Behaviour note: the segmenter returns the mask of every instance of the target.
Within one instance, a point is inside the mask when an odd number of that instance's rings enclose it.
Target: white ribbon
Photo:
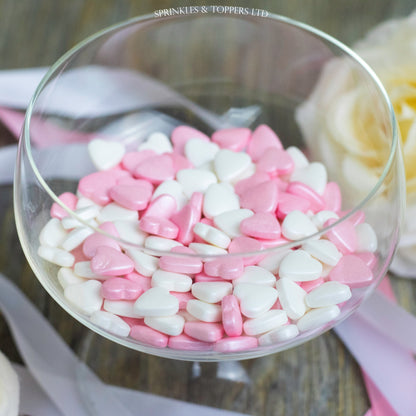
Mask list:
[[[106,385],[81,361],[58,335],[49,323],[12,283],[0,273],[0,310],[4,315],[9,325],[19,350],[33,379],[22,368],[18,369],[20,375],[24,377],[24,388],[22,388],[22,403],[20,411],[35,416],[88,416],[92,415],[107,416],[149,415],[156,416],[244,416],[243,414],[189,403],[131,390]],[[16,399],[18,395],[18,385],[11,376],[6,379],[9,385],[7,392],[14,386],[8,401],[8,406],[14,406],[15,413],[1,413],[2,408],[0,399],[0,416],[12,416],[17,414]],[[79,389],[83,386],[89,394],[87,398]],[[0,376],[2,368],[0,358]],[[40,408],[42,413],[36,413]],[[47,396],[50,400],[45,402]]]

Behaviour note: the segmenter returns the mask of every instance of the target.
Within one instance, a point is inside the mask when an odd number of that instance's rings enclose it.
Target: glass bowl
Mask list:
[[[335,39],[315,29],[283,17],[270,14],[266,17],[237,14],[197,13],[185,15],[160,17],[146,16],[133,19],[99,32],[77,45],[52,66],[38,87],[29,105],[20,142],[15,177],[15,211],[18,233],[26,256],[36,276],[47,291],[69,314],[95,332],[129,348],[163,357],[195,361],[209,361],[253,358],[288,349],[318,336],[346,318],[370,295],[385,274],[397,244],[404,201],[404,179],[395,117],[384,89],[370,68],[354,53]],[[57,278],[58,266],[46,261],[38,255],[40,232],[50,218],[51,205],[55,203],[66,210],[76,226],[85,228],[87,234],[98,232],[116,241],[122,248],[159,257],[169,255],[178,259],[208,261],[226,257],[241,260],[279,255],[313,240],[323,238],[348,223],[365,220],[376,233],[378,245],[371,257],[373,279],[364,285],[352,288],[352,297],[340,305],[340,314],[289,339],[242,350],[218,351],[212,346],[203,350],[184,350],[145,344],[127,336],[119,336],[93,323],[88,314],[82,313],[68,301]],[[173,253],[151,250],[136,242],[113,236],[100,229],[57,198],[64,192],[76,192],[79,179],[95,171],[88,155],[88,143],[96,138],[122,143],[128,151],[134,151],[156,131],[169,135],[178,125],[190,125],[210,136],[217,129],[244,127],[254,130],[259,124],[267,124],[278,134],[285,148],[296,145],[311,161],[325,163],[330,181],[337,181],[343,195],[339,218],[316,233],[297,241],[289,241],[277,246],[269,245],[256,252],[213,255]],[[359,126],[372,126],[351,132],[358,144],[365,143],[364,159],[376,151],[379,174],[377,178],[360,177],[359,168],[352,177],[343,167],[356,150],[353,146],[334,145],[325,140],[325,131],[330,128],[344,138],[342,123],[334,123],[334,117],[342,120],[345,105],[341,109],[339,95],[346,96],[358,90],[362,97],[360,110],[353,114]],[[336,74],[342,81],[325,83],[325,79]],[[317,90],[323,97],[322,101],[312,99]]]

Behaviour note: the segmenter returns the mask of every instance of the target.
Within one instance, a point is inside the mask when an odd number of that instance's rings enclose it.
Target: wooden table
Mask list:
[[[234,410],[257,415],[324,415],[355,416],[364,414],[369,404],[359,367],[332,331],[297,348],[267,357],[241,362],[251,382],[237,382],[216,378],[216,364],[201,364],[200,368],[187,363],[140,354],[127,358],[119,348],[92,335],[52,301],[40,285],[26,262],[16,234],[12,208],[12,186],[3,186],[0,190],[0,271],[12,279],[49,320],[73,349],[80,354],[85,353],[87,343],[100,343],[100,350],[89,355],[89,363],[95,366],[104,380],[170,397]],[[49,65],[78,41],[104,27],[133,16],[184,4],[178,1],[88,0],[0,0],[0,69]],[[320,0],[262,1],[244,1],[246,5],[286,15],[317,27],[350,44],[364,34],[370,27],[392,16],[403,16],[411,12],[414,6],[413,0],[380,0],[369,2],[358,0],[331,2]],[[416,282],[393,277],[392,282],[399,301],[404,308],[416,314]],[[0,314],[0,348],[12,361],[21,361],[8,328]],[[10,143],[14,140],[5,128],[0,126],[0,144]],[[127,378],[121,371],[124,365],[133,369]],[[204,5],[208,3],[194,0],[191,5]],[[224,1],[220,4],[235,5],[235,2]],[[202,375],[198,376],[194,370],[200,370]]]

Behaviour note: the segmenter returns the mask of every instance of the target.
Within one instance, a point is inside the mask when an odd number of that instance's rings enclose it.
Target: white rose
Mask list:
[[[389,147],[382,132],[374,130],[373,115],[377,110],[368,105],[369,98],[364,90],[354,84],[353,68],[345,63],[344,59],[335,59],[327,64],[316,87],[307,101],[300,106],[297,112],[297,120],[306,139],[319,136],[317,154],[321,159],[330,164],[329,169],[351,194],[345,197],[353,202],[362,199],[376,183],[387,159]],[[398,251],[391,268],[395,272],[403,276],[416,277],[416,80],[416,12],[406,18],[390,21],[381,24],[368,33],[366,37],[357,43],[353,49],[372,67],[385,87],[393,106],[400,130],[406,177],[407,199],[406,220]],[[321,112],[325,112],[325,127],[323,128],[319,118]]]

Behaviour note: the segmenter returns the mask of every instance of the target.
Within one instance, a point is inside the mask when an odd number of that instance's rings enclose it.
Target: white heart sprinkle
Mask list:
[[[338,304],[346,301],[351,298],[352,294],[349,286],[336,281],[329,281],[325,282],[307,294],[305,298],[306,303],[309,307],[314,308],[323,307]]]
[[[125,148],[122,143],[99,139],[92,139],[88,144],[88,151],[91,159],[95,167],[99,170],[106,170],[114,167],[119,164],[123,157],[125,153]]]
[[[212,244],[196,243],[190,243],[188,247],[197,253],[197,254],[206,255],[220,255],[227,254],[226,250],[216,246],[210,245]]]
[[[101,283],[96,280],[90,280],[85,282],[68,286],[64,291],[64,295],[67,300],[78,309],[83,313],[90,315],[95,312],[101,309],[103,299],[101,295]]]
[[[280,278],[286,278],[298,282],[310,281],[319,278],[322,272],[322,264],[311,256],[307,251],[299,249],[290,252],[282,259],[279,269],[279,274]]]
[[[74,210],[75,215],[74,217],[70,216],[65,217],[60,221],[64,229],[70,229],[78,227],[84,227],[85,225],[76,219],[79,218],[87,222],[97,217],[101,209],[102,208],[95,204],[93,205],[85,206],[85,207]]]
[[[159,132],[155,132],[150,135],[147,140],[139,145],[138,148],[139,151],[146,150],[152,150],[158,154],[169,153],[173,151],[172,145],[168,137],[163,133]]]
[[[302,247],[305,251],[315,258],[324,263],[331,266],[335,266],[338,262],[342,256],[342,254],[332,242],[328,240],[313,240],[305,242]]]
[[[314,190],[320,195],[324,193],[327,182],[327,172],[325,167],[322,163],[318,162],[314,162],[303,168],[295,170],[291,176],[291,181],[296,181],[301,182],[307,185]]]
[[[146,238],[144,245],[147,249],[151,250],[166,251],[170,251],[173,247],[182,246],[184,245],[175,240],[151,235]]]
[[[302,151],[298,148],[294,146],[291,146],[286,149],[286,151],[291,157],[293,161],[295,166],[295,170],[306,168],[309,164],[308,160]]]
[[[229,245],[231,243],[231,239],[223,232],[214,227],[204,223],[198,222],[194,227],[193,232],[207,242],[216,246],[222,248],[226,249]]]
[[[210,185],[217,183],[217,178],[214,173],[207,170],[195,169],[184,169],[177,172],[177,180],[182,186],[184,194],[189,198],[191,197],[194,192],[200,192],[204,193]]]
[[[135,265],[135,270],[140,274],[144,276],[151,276],[156,271],[158,267],[159,260],[158,258],[145,253],[137,249],[127,248],[126,253],[133,261]]]
[[[308,216],[302,212],[297,210],[295,210],[287,214],[282,223],[281,230],[284,237],[290,240],[298,240],[309,236],[318,232],[318,229]]]
[[[94,229],[87,227],[78,227],[69,232],[65,239],[62,241],[61,246],[63,249],[67,251],[71,251],[77,247],[90,235],[94,233]]]
[[[308,312],[297,322],[297,326],[299,331],[303,332],[309,330],[317,328],[335,319],[340,313],[339,307],[335,305],[325,307],[321,308],[313,309]]]
[[[136,313],[134,309],[134,305],[135,301],[119,300],[105,300],[103,305],[103,309],[109,312],[119,316],[135,318],[140,318],[141,316]]]
[[[101,311],[101,310],[93,313],[90,318],[92,323],[109,332],[118,336],[125,337],[129,336],[130,330],[130,326],[122,319],[118,316],[106,311]]]
[[[266,255],[258,264],[261,267],[269,271],[274,274],[277,274],[279,269],[280,264],[282,260],[291,250],[289,249],[284,249],[274,252],[272,252]]]
[[[229,282],[197,282],[192,285],[192,294],[197,298],[202,301],[209,303],[216,303],[221,301],[223,297],[232,294],[233,285]]]
[[[130,210],[119,205],[115,203],[110,203],[102,208],[100,212],[97,217],[97,221],[100,223],[111,221],[138,221],[138,212],[134,210]]]
[[[63,228],[60,220],[56,218],[51,218],[45,225],[42,229],[39,235],[39,241],[41,245],[51,247],[56,247],[60,246],[62,242],[63,242],[67,235],[67,231]]]
[[[239,237],[242,234],[240,230],[240,223],[245,219],[254,215],[254,212],[248,209],[238,209],[234,210],[228,211],[214,217],[213,221],[216,227],[220,229],[225,233],[231,238]]]
[[[248,283],[239,283],[234,288],[233,294],[240,300],[240,308],[243,315],[249,318],[255,318],[267,312],[275,303],[278,297],[278,291],[272,287]]]
[[[184,148],[184,152],[189,161],[196,167],[206,164],[214,159],[219,150],[219,146],[215,143],[204,140],[198,138],[194,138],[187,141]]]
[[[300,333],[296,325],[290,324],[289,325],[285,325],[277,328],[259,337],[259,345],[263,346],[272,345],[277,343],[286,341],[295,337]]]
[[[218,184],[214,184],[210,185],[205,194],[204,198],[203,207],[203,211],[204,215],[208,218],[212,218],[224,213],[225,212],[239,209],[240,208],[238,195],[237,197],[232,186],[227,183],[222,183]]]
[[[139,245],[143,245],[145,240],[147,236],[147,233],[143,232],[139,227],[137,222],[127,221],[114,221],[114,225],[117,231],[120,238],[125,241],[128,242]]]
[[[72,269],[73,268],[66,267],[62,267],[58,272],[57,276],[58,280],[62,287],[64,289],[69,286],[75,284],[82,283],[86,280],[85,279],[77,275]]]
[[[74,264],[74,273],[78,276],[88,279],[102,280],[106,280],[110,277],[109,276],[105,276],[99,275],[93,272],[91,268],[91,262],[89,261],[81,261]]]
[[[228,182],[232,181],[240,176],[248,169],[251,164],[251,158],[247,153],[243,152],[236,152],[226,149],[222,149],[217,153],[215,157],[214,162],[215,171],[219,180]]]
[[[183,331],[185,320],[181,315],[175,315],[171,316],[164,316],[162,317],[148,316],[144,318],[144,323],[148,326],[160,332],[171,336],[175,336],[180,335]]]
[[[194,317],[204,322],[220,322],[222,318],[222,313],[221,306],[201,301],[197,299],[192,299],[187,302],[186,311]]]
[[[339,219],[339,216],[335,213],[331,211],[327,210],[322,210],[315,214],[311,219],[318,229],[321,230],[328,219]]]
[[[244,331],[247,335],[252,336],[258,335],[270,331],[287,323],[288,319],[286,312],[282,310],[277,309],[273,309],[268,311],[262,315],[256,318],[251,319],[247,319],[244,323]]]
[[[75,257],[70,253],[64,250],[55,247],[39,246],[37,253],[40,257],[50,262],[62,267],[71,267],[75,261]]]
[[[233,283],[235,285],[241,283],[250,283],[268,286],[274,286],[276,282],[275,276],[269,271],[262,267],[256,266],[246,266],[243,273],[239,278],[234,280]]]
[[[192,279],[188,275],[177,273],[170,272],[159,269],[160,270],[155,271],[152,277],[151,283],[152,287],[162,287],[169,291],[182,292],[187,292],[191,289],[192,283]]]
[[[306,291],[293,281],[289,279],[284,278],[280,278],[276,283],[276,287],[279,293],[279,297],[280,303],[282,307],[286,312],[289,318],[296,320],[303,316],[305,314],[307,307],[305,301]]]
[[[179,309],[179,302],[177,298],[169,293],[167,289],[160,287],[153,287],[141,294],[134,304],[134,310],[138,315],[146,317],[147,316],[166,316],[175,315]]]

